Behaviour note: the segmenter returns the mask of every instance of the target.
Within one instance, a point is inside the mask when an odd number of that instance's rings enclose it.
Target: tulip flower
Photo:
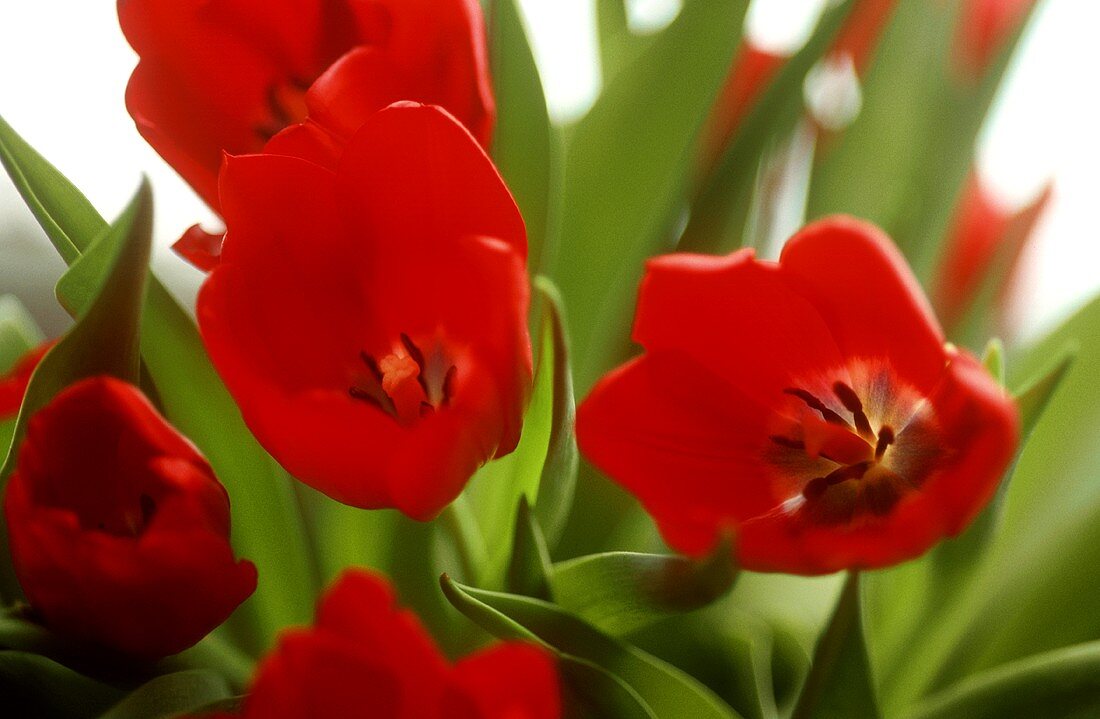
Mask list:
[[[52,346],[53,342],[46,342],[27,352],[16,361],[6,374],[0,375],[0,421],[10,418],[14,418],[19,412],[26,389],[34,370],[41,359]]]
[[[602,378],[578,411],[577,439],[588,458],[642,501],[670,545],[692,555],[708,552],[726,531],[734,534],[738,558],[745,569],[810,574],[887,566],[919,555],[942,537],[957,535],[991,498],[1018,444],[1019,420],[1015,403],[969,353],[949,345],[900,253],[879,229],[851,218],[834,217],[809,225],[788,242],[778,263],[756,260],[750,248],[725,257],[670,255],[650,260],[642,285],[633,336],[646,352]]]
[[[526,236],[519,210],[488,157],[463,126],[439,108],[401,103],[373,115],[350,141],[335,172],[300,158],[267,154],[228,158],[220,180],[227,233],[221,262],[202,287],[197,304],[198,321],[209,354],[258,440],[292,475],[344,503],[365,508],[396,507],[413,518],[429,519],[456,497],[478,466],[515,448],[531,379],[531,350],[526,324],[529,290],[525,269]]]
[[[1000,273],[995,299],[1002,307],[1012,285],[1012,280],[1021,255],[1032,237],[1038,220],[1049,203],[1052,195],[1052,186],[1047,186],[1033,202],[1018,210],[1009,209],[992,196],[976,174],[972,174],[965,187],[933,282],[934,306],[948,328],[955,327],[971,306],[985,281],[995,273]]]
[[[228,495],[197,450],[165,421],[135,387],[104,376],[73,384],[31,418],[3,501],[14,571],[34,612],[46,626],[64,636],[99,645],[139,659],[152,660],[187,649],[220,624],[256,587],[256,568],[249,562],[235,560],[229,543],[230,519]]]
[[[561,715],[558,675],[552,658],[537,646],[519,642],[501,643],[451,664],[438,649],[414,613],[398,607],[393,590],[383,578],[363,570],[347,570],[321,597],[314,626],[284,632],[276,648],[261,662],[239,715],[240,719],[341,719],[359,716],[383,719],[558,719]]]
[[[954,43],[956,63],[964,76],[974,81],[984,76],[991,66],[1004,44],[1019,28],[1035,4],[1035,0],[964,0],[961,4],[961,14],[957,25]]]
[[[127,87],[126,104],[142,135],[215,210],[219,210],[217,179],[223,153],[258,153],[280,130],[305,120],[307,113],[320,109],[347,119],[356,127],[371,113],[401,99],[441,104],[459,119],[485,144],[489,140],[495,116],[481,11],[476,0],[226,0],[118,0],[118,14],[123,31],[140,58]],[[336,106],[313,94],[317,84],[340,90]]]

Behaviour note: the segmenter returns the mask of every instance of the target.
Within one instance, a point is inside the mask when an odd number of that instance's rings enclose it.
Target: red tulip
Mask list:
[[[495,113],[488,68],[483,21],[477,0],[152,0],[118,0],[118,12],[123,31],[140,58],[127,89],[127,106],[142,135],[214,209],[218,209],[217,175],[224,151],[235,154],[257,152],[278,132],[305,119],[307,112],[325,111],[357,126],[371,113],[401,99],[441,104],[468,126],[483,144],[489,141]],[[340,88],[338,104],[324,105],[314,94],[315,83]]]
[[[240,714],[243,719],[341,719],[360,716],[376,719],[558,719],[561,715],[558,678],[552,658],[536,646],[517,642],[503,643],[451,664],[439,651],[414,613],[398,608],[392,588],[380,577],[361,570],[348,570],[331,586],[320,603],[314,628],[286,631],[275,650],[262,661]]]
[[[250,562],[235,560],[229,543],[230,521],[228,496],[196,449],[164,420],[134,386],[102,376],[73,384],[32,417],[3,501],[15,573],[31,605],[44,624],[59,633],[144,659],[155,659],[189,648],[222,622],[256,587],[256,570]]]
[[[1035,225],[1052,197],[1052,186],[1048,185],[1036,199],[1025,207],[1015,211],[1005,207],[984,187],[976,174],[972,174],[965,188],[934,279],[934,305],[948,327],[954,327],[971,306],[990,273],[1002,272],[1005,280],[996,288],[998,295],[995,299],[1002,305],[1011,287],[1011,281],[1024,249],[1034,233]],[[998,260],[1006,262],[1006,266],[997,268]]]
[[[961,5],[961,15],[957,26],[954,45],[957,63],[965,76],[977,82],[988,71],[1004,44],[1019,28],[1035,4],[1035,0],[964,0]]]
[[[262,155],[229,158],[221,176],[222,199],[228,231],[221,262],[203,286],[198,301],[198,319],[208,351],[257,438],[291,474],[340,501],[364,508],[395,507],[417,519],[429,519],[459,494],[471,474],[489,459],[509,453],[517,443],[531,376],[531,351],[526,326],[529,289],[525,269],[526,237],[519,211],[489,159],[462,126],[439,108],[404,103],[375,114],[351,140],[335,173],[298,157]]]
[[[896,248],[876,227],[839,216],[811,224],[788,242],[778,263],[755,260],[751,248],[723,257],[672,255],[650,260],[641,289],[633,337],[647,352],[604,377],[578,411],[577,430],[581,449],[595,464],[639,497],[671,546],[695,555],[709,551],[723,532],[734,531],[740,563],[747,569],[811,574],[890,565],[921,554],[940,538],[959,533],[991,497],[1018,443],[1018,412],[1013,402],[970,354],[948,345],[917,284]]]
[[[27,352],[16,361],[6,374],[0,376],[0,421],[15,417],[19,412],[26,389],[32,374],[41,359],[52,346],[53,342],[46,342]]]

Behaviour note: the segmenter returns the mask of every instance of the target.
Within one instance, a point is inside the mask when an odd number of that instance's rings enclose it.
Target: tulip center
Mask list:
[[[402,424],[410,424],[450,404],[454,394],[456,367],[448,358],[440,343],[435,343],[433,350],[427,354],[406,334],[402,334],[390,353],[378,358],[364,351],[360,352],[360,359],[367,371],[347,390],[351,398],[371,405],[393,417]]]
[[[303,122],[308,116],[308,107],[306,103],[306,94],[311,84],[296,78],[272,86],[268,89],[266,115],[263,121],[256,125],[255,132],[264,143],[289,126]]]
[[[111,492],[67,493],[66,500],[55,505],[71,511],[76,515],[82,529],[89,531],[99,531],[113,536],[135,538],[141,536],[157,511],[156,501],[149,494],[143,493],[136,496],[114,496]]]
[[[786,511],[802,511],[816,524],[834,525],[868,521],[889,514],[906,495],[920,488],[930,472],[939,453],[939,435],[930,404],[913,389],[898,381],[888,369],[860,364],[848,369],[845,378],[828,381],[820,379],[784,389],[792,410],[779,420],[766,455],[781,471],[785,488],[793,495],[783,504]]]

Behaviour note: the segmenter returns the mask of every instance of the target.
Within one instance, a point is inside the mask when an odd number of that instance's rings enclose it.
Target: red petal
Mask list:
[[[899,376],[923,391],[931,390],[941,376],[945,363],[943,333],[917,281],[893,243],[875,226],[852,218],[836,216],[810,224],[788,241],[781,255],[780,264],[783,274],[813,305],[823,318],[842,353],[849,358],[888,358]]]
[[[525,719],[559,719],[561,715],[560,687],[554,661],[546,651],[534,645],[513,642],[498,645],[465,658],[454,667],[452,683],[458,696],[451,700],[469,701],[478,710],[470,716],[488,719],[504,718]]]
[[[784,500],[771,480],[775,470],[764,466],[761,458],[766,445],[770,414],[680,351],[656,350],[632,361],[603,377],[579,408],[576,427],[579,445],[587,458],[641,500],[671,545],[684,552],[702,554],[712,547],[723,528],[768,511]]]
[[[790,288],[783,272],[772,263],[755,261],[751,250],[744,250],[725,257],[690,255],[669,255],[649,260],[640,291],[633,338],[649,350],[676,350],[691,356],[695,361],[766,408],[779,404],[792,381],[825,368],[843,366],[842,356],[819,312],[802,296]]]
[[[204,230],[200,225],[196,224],[189,228],[172,247],[175,252],[198,269],[204,272],[211,272],[219,264],[224,238],[224,233],[210,233]]]
[[[454,118],[440,108],[400,102],[372,116],[349,144],[338,172],[343,206],[356,212],[349,220],[355,229],[371,237],[392,238],[389,242],[418,243],[435,237],[478,236],[496,238],[508,244],[521,258],[526,258],[527,248],[525,228],[517,206],[495,167],[466,130]]]

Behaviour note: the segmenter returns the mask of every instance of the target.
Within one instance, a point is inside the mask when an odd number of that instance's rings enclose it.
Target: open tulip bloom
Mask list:
[[[182,306],[150,270],[154,211],[148,182],[113,222],[105,221],[75,186],[0,119],[0,162],[67,266],[53,290],[73,324],[44,333],[18,299],[0,295],[0,718],[123,719],[971,719],[1100,716],[1100,508],[1094,447],[1100,419],[1100,301],[1041,338],[1017,315],[1033,231],[1058,194],[1051,186],[1014,208],[994,198],[995,180],[973,158],[978,134],[1035,2],[1031,0],[843,0],[828,4],[803,47],[786,53],[743,33],[745,0],[684,1],[667,26],[637,32],[626,2],[597,2],[601,90],[589,111],[563,125],[548,110],[529,36],[543,31],[510,0],[117,0],[118,23],[138,58],[123,100],[140,134],[225,224],[215,234],[193,225],[172,248],[200,272],[194,306]],[[17,4],[0,11],[0,26],[19,27]],[[112,149],[86,142],[87,151],[117,165]],[[13,265],[0,244],[0,283]]]

